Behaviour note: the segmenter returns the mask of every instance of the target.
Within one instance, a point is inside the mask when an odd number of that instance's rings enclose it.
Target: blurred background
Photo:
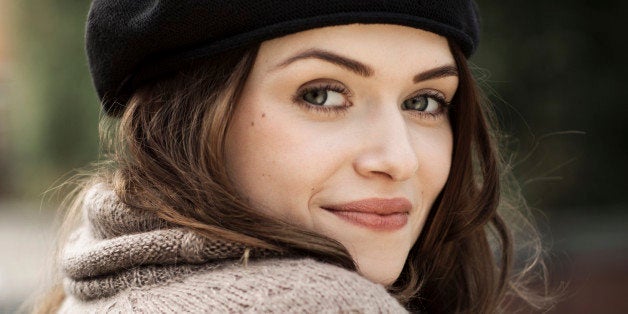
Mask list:
[[[624,20],[628,13],[628,1],[560,0],[496,1],[478,0],[482,15],[482,41],[478,52],[471,60],[484,90],[496,109],[499,121],[509,137],[506,145],[512,152],[511,158],[529,205],[535,212],[548,246],[553,284],[568,282],[565,298],[550,313],[628,313],[628,203],[627,178],[628,128],[627,48]],[[53,231],[51,222],[58,199],[45,193],[61,183],[60,179],[97,158],[99,105],[91,83],[83,47],[84,20],[90,3],[84,0],[0,0],[0,313],[12,312],[36,286],[46,272]]]

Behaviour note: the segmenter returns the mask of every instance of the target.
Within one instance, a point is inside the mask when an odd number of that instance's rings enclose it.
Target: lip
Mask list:
[[[370,198],[342,204],[327,205],[320,207],[350,223],[360,226],[379,231],[394,231],[402,228],[408,223],[408,215],[413,206],[407,198],[394,198],[390,199],[376,198]]]

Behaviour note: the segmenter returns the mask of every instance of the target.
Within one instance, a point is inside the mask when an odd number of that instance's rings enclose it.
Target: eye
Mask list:
[[[412,115],[420,119],[439,119],[446,116],[449,109],[450,104],[446,99],[442,92],[437,90],[429,89],[419,91],[411,97],[403,101],[401,105],[402,109],[407,111]]]
[[[412,110],[435,114],[439,113],[444,102],[441,98],[437,98],[437,96],[423,95],[419,95],[406,100],[402,104],[402,108],[406,110]]]
[[[336,114],[344,113],[353,105],[350,101],[351,93],[347,87],[339,81],[324,79],[319,80],[311,81],[301,86],[293,96],[292,100],[296,104],[308,110],[313,110],[317,112],[331,115]]]
[[[346,102],[345,97],[341,92],[335,91],[325,87],[314,87],[303,92],[301,99],[309,104],[317,106],[336,107],[344,106]]]

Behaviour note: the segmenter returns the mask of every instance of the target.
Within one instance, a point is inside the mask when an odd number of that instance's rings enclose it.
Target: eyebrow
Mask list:
[[[366,77],[372,76],[374,72],[369,66],[357,61],[334,53],[329,51],[317,49],[309,49],[285,60],[279,64],[276,68],[284,67],[298,60],[313,58],[329,62],[337,65],[349,70],[361,76]]]
[[[374,71],[372,68],[365,64],[347,57],[345,57],[329,51],[318,49],[309,49],[287,59],[276,66],[275,69],[284,67],[298,60],[314,58],[335,64],[364,77],[369,77],[373,75]],[[432,79],[441,78],[451,76],[458,76],[458,71],[456,66],[450,64],[431,69],[420,73],[413,77],[413,82],[416,83]]]
[[[438,67],[423,72],[418,74],[413,78],[413,82],[417,83],[428,80],[446,77],[453,76],[458,76],[458,71],[456,66],[452,65],[446,65]]]

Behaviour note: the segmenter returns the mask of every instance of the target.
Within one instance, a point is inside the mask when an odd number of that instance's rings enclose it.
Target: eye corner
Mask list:
[[[446,115],[449,110],[450,103],[443,92],[433,89],[423,89],[416,92],[411,96],[405,99],[402,103],[402,109],[409,112],[413,116],[421,120],[430,119],[438,119]],[[416,101],[412,103],[408,107],[408,101]]]
[[[293,102],[309,110],[315,110],[321,112],[328,113],[345,111],[353,105],[350,99],[352,93],[344,84],[336,80],[330,79],[317,79],[305,83],[300,86],[292,97]],[[326,104],[329,100],[332,104]],[[311,94],[315,92],[315,96]]]

